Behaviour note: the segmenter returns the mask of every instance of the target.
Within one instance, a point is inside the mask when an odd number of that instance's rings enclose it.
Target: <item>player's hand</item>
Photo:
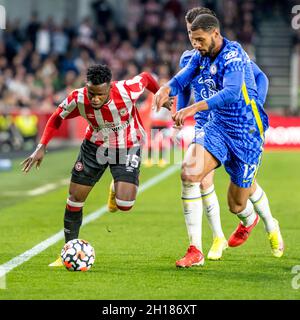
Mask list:
[[[182,127],[186,118],[194,115],[197,111],[196,107],[192,105],[192,106],[184,108],[178,111],[174,114],[172,115],[172,119],[173,119],[175,123],[174,126],[178,127]]]
[[[173,102],[171,104],[170,102],[169,91],[170,93],[170,88],[166,86],[162,86],[156,93],[154,96],[152,105],[152,109],[158,111],[156,112],[160,111],[161,107],[163,107],[163,106],[170,110]]]
[[[168,101],[161,106],[169,110],[170,111],[171,111],[174,103],[174,99],[176,98],[173,97],[169,97]]]
[[[22,171],[26,173],[29,172],[33,165],[36,164],[36,169],[39,169],[40,166],[45,154],[46,150],[46,149],[45,145],[40,144],[32,154],[22,162],[21,163],[22,167],[23,165]]]

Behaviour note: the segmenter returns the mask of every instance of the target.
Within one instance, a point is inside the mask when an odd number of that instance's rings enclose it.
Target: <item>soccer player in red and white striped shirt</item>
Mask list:
[[[65,242],[78,238],[80,228],[82,221],[82,210],[86,199],[95,184],[109,165],[113,180],[111,187],[108,207],[109,211],[121,210],[126,211],[130,210],[134,204],[139,182],[139,170],[141,158],[141,146],[144,140],[145,132],[135,104],[137,99],[141,96],[145,88],[155,94],[160,86],[149,73],[143,72],[132,79],[112,82],[112,75],[110,69],[104,65],[92,65],[87,72],[87,81],[85,87],[74,90],[58,107],[48,121],[39,144],[34,152],[22,162],[24,172],[28,172],[35,163],[39,167],[45,154],[46,147],[56,131],[64,120],[80,116],[86,119],[88,123],[85,138],[81,146],[80,152],[73,168],[64,218]],[[62,265],[59,259],[50,265],[55,266]]]

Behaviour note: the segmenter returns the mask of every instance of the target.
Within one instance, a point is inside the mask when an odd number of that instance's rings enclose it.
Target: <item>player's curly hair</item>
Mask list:
[[[112,74],[111,71],[108,66],[99,64],[97,64],[89,67],[87,71],[87,81],[92,83],[93,85],[97,85],[105,83],[110,83],[112,78]]]
[[[208,14],[213,16],[216,17],[216,13],[212,10],[208,8],[204,7],[195,7],[186,12],[185,18],[186,22],[190,23],[190,24],[194,21],[196,17],[202,14]]]

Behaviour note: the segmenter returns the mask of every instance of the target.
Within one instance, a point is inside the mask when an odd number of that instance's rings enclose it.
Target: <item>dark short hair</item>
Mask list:
[[[207,14],[202,14],[198,16],[197,16],[193,22],[192,23],[191,27],[191,31],[195,31],[199,29],[201,29],[205,31],[206,32],[208,32],[216,28],[220,28],[219,20],[214,16]]]
[[[97,64],[89,67],[87,71],[87,81],[92,83],[93,85],[97,85],[105,83],[110,83],[112,78],[112,74],[110,69],[105,65]]]
[[[216,17],[216,13],[212,10],[208,8],[204,7],[194,7],[187,12],[185,16],[185,20],[189,23],[192,23],[195,19],[198,16],[204,14],[208,14]]]

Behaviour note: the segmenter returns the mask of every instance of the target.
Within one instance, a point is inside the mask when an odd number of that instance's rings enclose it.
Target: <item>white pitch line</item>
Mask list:
[[[0,266],[0,279],[6,275],[6,274],[12,270],[40,253],[45,250],[52,245],[64,238],[64,234],[63,230],[62,230],[45,240],[41,242],[32,248],[23,253],[7,262],[1,265]],[[163,180],[178,170],[179,166],[175,165],[165,170],[161,173],[148,180],[139,187],[139,194],[145,191],[149,188]],[[95,220],[104,214],[107,210],[106,205],[97,210],[93,212],[88,215],[83,219],[82,226],[83,226]]]
[[[25,194],[31,196],[35,196],[43,194],[56,189],[61,186],[67,185],[70,181],[70,179],[62,179],[57,183],[53,183],[47,184],[43,186],[26,192]]]
[[[68,177],[67,179],[63,179],[56,183],[50,183],[34,189],[27,191],[11,191],[3,192],[3,195],[8,196],[16,196],[20,195],[35,196],[43,194],[56,189],[59,187],[69,184],[70,180]]]

